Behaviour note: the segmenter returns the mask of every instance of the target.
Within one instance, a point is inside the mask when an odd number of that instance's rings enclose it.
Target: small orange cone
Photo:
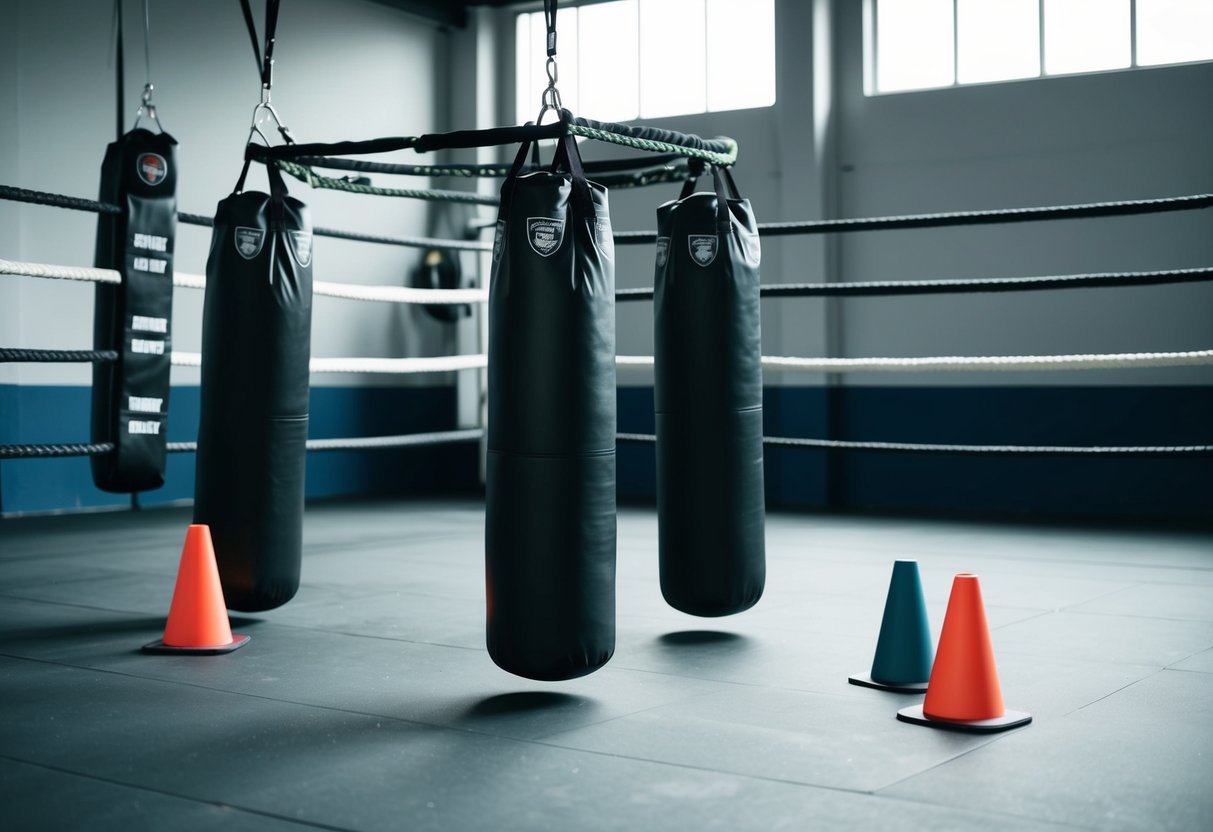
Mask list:
[[[1024,712],[1007,710],[1004,705],[978,579],[974,574],[962,573],[955,576],[940,639],[923,704],[898,710],[897,718],[903,721],[952,730],[987,733],[1001,731],[1029,723],[1033,717]]]
[[[188,528],[163,639],[144,645],[144,652],[179,654],[217,654],[230,652],[247,644],[251,637],[244,635],[232,636],[216,562],[210,530],[207,525],[193,524]]]

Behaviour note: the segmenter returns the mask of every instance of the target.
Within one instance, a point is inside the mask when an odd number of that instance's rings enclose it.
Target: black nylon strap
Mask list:
[[[116,36],[115,51],[116,89],[116,136],[119,140],[124,132],[125,117],[124,88],[125,83],[124,74],[123,12],[122,7],[122,0],[115,0],[115,26]]]
[[[258,73],[262,73],[263,65],[259,41],[257,37],[255,24],[249,0],[240,0],[241,8],[254,53],[255,61]]]
[[[273,56],[280,5],[280,0],[266,0],[265,45],[263,54],[257,35],[255,23],[249,0],[240,0],[242,12],[252,45],[256,62],[263,87],[271,89],[273,81]]]
[[[544,5],[545,22],[547,31],[546,51],[547,57],[554,57],[557,52],[557,35],[556,30],[557,0],[545,0]]]

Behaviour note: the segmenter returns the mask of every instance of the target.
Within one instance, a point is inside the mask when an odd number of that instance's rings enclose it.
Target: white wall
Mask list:
[[[279,26],[273,102],[299,141],[326,141],[419,133],[439,129],[436,98],[445,93],[436,73],[447,35],[425,21],[365,0],[294,0],[284,5]],[[94,0],[5,0],[3,19],[11,25],[8,49],[0,50],[0,180],[6,184],[95,198],[101,159],[115,129],[111,4]],[[161,122],[179,142],[179,210],[211,215],[217,202],[230,192],[239,172],[252,109],[259,99],[259,79],[238,4],[165,0],[152,3],[152,70]],[[438,354],[454,351],[453,329],[430,320],[420,309],[316,297],[312,353],[318,357]],[[0,276],[0,345],[82,349],[91,346],[92,290],[88,285]],[[0,258],[91,266],[96,217],[92,214],[0,202]],[[387,235],[426,234],[429,205],[417,201],[317,191],[288,179],[292,192],[311,206],[315,224]],[[402,285],[420,257],[420,250],[316,238],[315,280]],[[125,0],[127,107],[132,120],[143,83],[142,3]],[[85,365],[0,365],[0,383],[88,385],[89,369]],[[199,352],[202,292],[177,290],[172,331],[176,350]],[[210,230],[182,225],[178,232],[176,268],[183,273],[204,273]],[[393,383],[390,377],[317,376],[314,384]],[[197,370],[174,368],[173,384],[198,383]],[[258,171],[248,187],[264,188],[264,177]],[[441,379],[422,377],[419,383],[438,383]],[[399,180],[424,186],[426,180]]]

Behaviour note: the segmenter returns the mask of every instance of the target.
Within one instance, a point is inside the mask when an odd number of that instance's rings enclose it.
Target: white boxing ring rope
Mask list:
[[[1056,355],[827,358],[762,356],[762,367],[767,370],[818,373],[980,371],[1046,371],[1151,368],[1213,365],[1213,349],[1183,351]],[[482,354],[429,357],[391,358],[312,358],[310,370],[315,373],[359,373],[390,374],[431,373],[484,369],[488,358]],[[349,299],[414,304],[445,303],[486,303],[488,289],[428,289],[409,287],[350,284],[316,281],[313,286],[313,294]],[[113,270],[0,260],[0,274],[114,284],[121,283],[121,274]],[[654,364],[654,356],[617,355],[616,364],[622,370],[650,369]],[[174,287],[204,289],[207,280],[201,275],[174,273]],[[172,365],[201,367],[200,353],[173,352]]]

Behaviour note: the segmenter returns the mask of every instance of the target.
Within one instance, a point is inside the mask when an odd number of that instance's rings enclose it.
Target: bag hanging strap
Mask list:
[[[266,171],[270,186],[270,211],[271,227],[276,225],[282,227],[285,214],[284,201],[288,195],[288,191],[280,171],[276,165],[271,163],[266,165]]]
[[[694,192],[699,180],[700,176],[705,172],[706,164],[703,160],[696,158],[691,158],[688,163],[688,177],[684,183],[678,198],[680,200],[685,199]]]
[[[711,165],[714,192],[717,199],[717,232],[727,234],[731,229],[731,217],[728,205],[728,199],[741,200],[740,195],[729,168]],[[699,172],[692,168],[691,175],[684,184],[679,197],[679,201],[685,199],[694,193],[702,168]]]
[[[557,140],[557,149],[553,159],[551,171],[555,174],[566,170],[570,175],[574,201],[579,213],[592,220],[596,215],[596,210],[575,138],[571,133],[567,132]],[[537,152],[537,142],[529,139],[521,144],[502,188],[500,204],[500,215],[507,215],[513,195],[515,184],[534,145]],[[562,119],[567,120],[571,119],[571,113],[562,110]]]

